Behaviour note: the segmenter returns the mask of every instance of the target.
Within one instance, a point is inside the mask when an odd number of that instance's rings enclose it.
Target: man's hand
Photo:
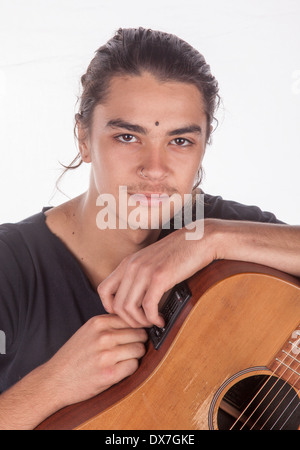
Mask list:
[[[53,374],[53,379],[66,404],[70,404],[84,400],[96,395],[135,372],[138,367],[138,360],[146,353],[144,344],[148,338],[146,331],[142,329],[132,329],[119,316],[110,315],[96,316],[87,321],[53,357],[48,363],[49,374]]]
[[[133,327],[150,326],[154,324],[161,327],[165,324],[158,311],[158,304],[163,294],[176,284],[188,278],[216,259],[223,259],[245,261],[262,264],[300,277],[300,226],[291,226],[279,224],[260,223],[243,221],[212,219],[204,219],[204,236],[198,240],[186,240],[186,228],[175,231],[166,237],[127,257],[118,266],[98,287],[98,292],[105,308],[108,312],[117,314]]]
[[[49,361],[35,369],[9,389],[0,395],[0,429],[32,429],[52,414],[63,407],[92,397],[107,389],[124,378],[134,373],[138,367],[138,361],[145,353],[145,343],[148,337],[145,329],[132,329],[119,317],[112,315],[94,316],[88,321],[71,337]]]
[[[154,324],[161,327],[165,324],[158,311],[158,304],[163,294],[176,284],[186,279],[211,262],[214,258],[213,247],[209,238],[212,223],[206,223],[204,236],[198,240],[186,240],[186,228],[177,230],[168,236],[125,258],[119,265],[98,287],[98,292],[105,309],[110,313],[114,313],[121,317],[132,327],[149,327]]]

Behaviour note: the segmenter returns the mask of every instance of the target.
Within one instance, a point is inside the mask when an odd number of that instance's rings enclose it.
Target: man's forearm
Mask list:
[[[50,415],[62,407],[60,403],[59,397],[51,388],[51,384],[47,375],[47,367],[43,365],[34,370],[9,389],[0,395],[0,430],[30,430],[35,428],[36,426]]]
[[[277,224],[261,223],[241,221],[213,220],[215,249],[216,259],[226,259],[246,261],[262,264],[291,274],[300,277],[300,226],[293,226]]]

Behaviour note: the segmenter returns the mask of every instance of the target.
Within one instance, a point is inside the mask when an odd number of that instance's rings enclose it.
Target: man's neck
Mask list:
[[[78,260],[94,288],[116,268],[126,256],[132,254],[156,241],[158,238],[160,230],[109,229],[100,230],[96,224],[96,216],[98,211],[88,192],[52,210],[48,211],[46,222],[51,231],[55,233],[63,242]]]

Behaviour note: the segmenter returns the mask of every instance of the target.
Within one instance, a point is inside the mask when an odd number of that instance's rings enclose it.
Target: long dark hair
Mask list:
[[[77,140],[76,128],[79,123],[87,134],[91,128],[93,114],[95,107],[105,101],[108,91],[109,84],[112,77],[119,75],[141,75],[143,71],[148,71],[162,81],[178,81],[194,84],[202,94],[207,118],[207,132],[206,139],[209,144],[211,131],[210,126],[215,119],[214,115],[220,103],[220,98],[218,94],[218,84],[203,56],[189,44],[175,35],[164,32],[141,28],[120,28],[110,40],[96,51],[94,57],[90,63],[85,74],[81,77],[82,91],[79,101],[79,109],[75,117],[74,133]],[[65,170],[61,176],[69,169],[75,169],[82,164],[81,156],[79,152],[69,166],[64,166]]]

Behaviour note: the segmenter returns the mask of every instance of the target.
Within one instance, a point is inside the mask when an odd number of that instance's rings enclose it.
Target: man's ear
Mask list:
[[[77,122],[77,133],[78,139],[79,153],[80,151],[82,161],[86,162],[87,163],[91,162],[91,159],[89,141],[87,136],[87,132],[80,123],[81,122]]]

